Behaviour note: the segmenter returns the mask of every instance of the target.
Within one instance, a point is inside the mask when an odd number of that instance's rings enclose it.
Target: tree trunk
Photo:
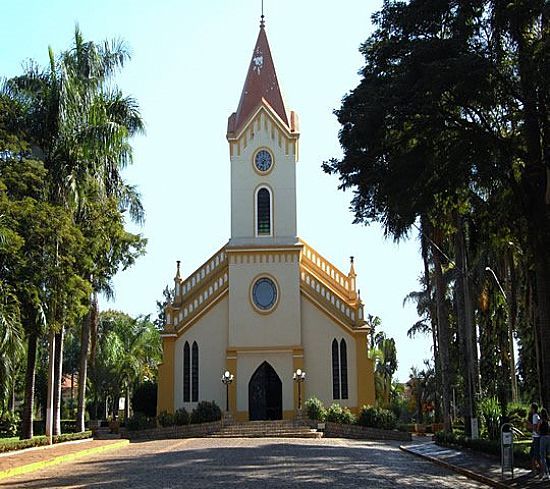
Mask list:
[[[470,289],[464,232],[464,227],[462,217],[456,212],[455,220],[457,227],[455,235],[455,252],[459,274],[455,281],[458,326],[460,333],[460,346],[462,350],[464,387],[464,396],[465,406],[464,410],[466,433],[471,435],[469,428],[471,425],[471,419],[476,416],[475,409],[475,360],[472,346],[476,343],[475,338],[473,322],[473,310],[471,298]]]
[[[53,403],[54,401],[53,420],[53,435],[56,436],[61,434],[61,405],[63,362],[63,352],[64,328],[61,328],[60,332],[56,333],[55,338],[55,361],[54,384],[54,390],[53,392],[54,396]]]
[[[445,304],[445,297],[446,287],[444,282],[441,264],[441,260],[439,255],[440,251],[434,247],[432,250],[432,254],[434,265],[435,285],[437,309],[438,336],[439,344],[439,350],[442,390],[443,420],[445,431],[452,431],[450,415],[450,397],[451,393],[450,376],[450,356],[449,347],[450,339],[447,308]]]
[[[125,404],[124,417],[126,421],[129,418],[130,414],[130,387],[129,381],[126,385],[125,396]]]
[[[28,339],[27,364],[25,376],[25,399],[23,413],[21,435],[21,439],[31,439],[33,436],[33,419],[34,403],[35,381],[36,360],[37,344],[37,333],[33,331],[29,334]]]
[[[85,431],[86,392],[87,374],[89,348],[90,330],[90,323],[92,311],[90,307],[90,311],[86,316],[82,322],[81,339],[80,362],[78,380],[78,400],[76,424],[77,424],[77,431],[81,432]]]
[[[512,375],[512,382],[511,386],[512,394],[512,399],[515,403],[519,400],[518,395],[518,388],[515,357],[514,342],[513,334],[516,328],[517,308],[517,278],[514,260],[513,251],[509,248],[507,255],[509,285],[508,290],[508,336],[510,352],[510,367]]]

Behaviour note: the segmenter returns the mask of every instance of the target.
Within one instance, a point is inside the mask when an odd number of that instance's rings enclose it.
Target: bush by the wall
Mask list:
[[[327,412],[322,402],[318,398],[314,397],[309,399],[305,403],[306,413],[308,418],[312,420],[316,420],[322,422],[326,420]]]
[[[18,413],[10,411],[6,411],[0,418],[0,438],[7,438],[16,436],[18,433],[20,421],[20,417]]]
[[[186,409],[182,407],[175,411],[174,416],[174,424],[178,426],[181,426],[189,424],[189,414]]]
[[[175,425],[175,420],[174,415],[165,411],[163,411],[157,416],[157,420],[160,426],[165,427],[171,426]]]
[[[130,431],[134,431],[152,428],[156,428],[156,422],[154,417],[150,417],[146,416],[142,413],[137,412],[134,416],[127,419],[126,422],[126,428]]]
[[[141,384],[136,388],[132,397],[131,403],[134,413],[141,413],[147,417],[154,418],[156,414],[157,398],[157,384],[150,382],[146,382]]]
[[[193,424],[211,422],[220,420],[222,416],[221,410],[214,401],[209,402],[207,401],[201,401],[193,410],[190,417],[190,422]]]
[[[362,426],[391,430],[395,428],[397,423],[397,420],[394,413],[389,410],[377,407],[369,406],[363,406],[358,418],[357,423]]]
[[[11,440],[0,444],[0,453],[24,449],[34,447],[48,445],[48,438],[44,436],[36,436],[31,439],[25,440]],[[88,438],[92,436],[92,431],[84,431],[86,432],[66,434],[52,437],[53,444]]]
[[[326,414],[326,421],[343,424],[354,424],[356,420],[355,421],[355,417],[347,407],[343,407],[338,404],[334,403],[327,409]]]

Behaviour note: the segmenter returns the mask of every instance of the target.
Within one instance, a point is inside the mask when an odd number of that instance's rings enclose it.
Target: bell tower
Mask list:
[[[297,243],[296,216],[296,163],[298,159],[298,118],[296,113],[286,109],[280,89],[262,17],[259,34],[255,45],[237,110],[228,119],[227,139],[229,144],[231,167],[231,233],[230,246],[278,246],[291,245]]]

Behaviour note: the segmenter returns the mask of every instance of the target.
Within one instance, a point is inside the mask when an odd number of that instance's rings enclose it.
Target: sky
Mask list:
[[[132,267],[114,277],[115,300],[101,302],[101,307],[119,309],[131,315],[156,314],[156,302],[166,285],[173,285],[176,260],[182,260],[182,275],[189,275],[228,241],[230,234],[230,172],[228,146],[225,136],[228,116],[236,110],[258,32],[261,0],[47,0],[0,0],[2,24],[0,31],[0,78],[21,74],[23,61],[32,59],[44,66],[48,61],[48,45],[57,53],[71,46],[75,24],[79,25],[86,40],[123,39],[131,49],[132,58],[115,80],[121,91],[138,99],[146,126],[146,135],[134,138],[134,164],[125,171],[126,182],[137,186],[147,214],[144,226],[129,228],[148,238],[147,254]],[[337,177],[322,173],[321,162],[342,154],[338,139],[339,125],[332,111],[339,108],[343,96],[359,84],[363,59],[358,49],[373,30],[370,16],[382,6],[382,0],[265,0],[266,30],[286,106],[299,114],[301,135],[297,179],[298,235],[344,272],[349,271],[349,258],[352,254],[366,313],[381,317],[383,330],[396,341],[399,365],[396,377],[405,382],[413,365],[421,367],[424,359],[431,357],[430,338],[409,339],[405,333],[418,319],[414,305],[403,306],[403,298],[417,288],[422,267],[416,234],[397,244],[385,238],[380,226],[352,224],[353,216],[349,209],[352,193],[339,191]]]

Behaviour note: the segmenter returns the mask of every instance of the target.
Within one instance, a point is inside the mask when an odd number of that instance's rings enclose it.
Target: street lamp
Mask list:
[[[491,273],[503,297],[506,308],[508,319],[508,332],[510,348],[510,353],[511,383],[512,397],[513,401],[517,401],[517,393],[518,391],[516,375],[515,358],[513,335],[512,326],[512,320],[510,306],[508,303],[508,298],[496,274],[491,267],[487,266],[485,268],[486,271]],[[514,244],[511,241],[510,244]]]
[[[234,379],[234,375],[230,373],[230,372],[226,370],[222,375],[221,381],[226,387],[226,412],[229,412],[229,386],[232,382]]]
[[[306,373],[300,369],[298,369],[294,372],[293,376],[293,380],[297,383],[298,387],[298,409],[300,412],[302,408],[301,403],[301,385],[304,381],[306,376]]]

